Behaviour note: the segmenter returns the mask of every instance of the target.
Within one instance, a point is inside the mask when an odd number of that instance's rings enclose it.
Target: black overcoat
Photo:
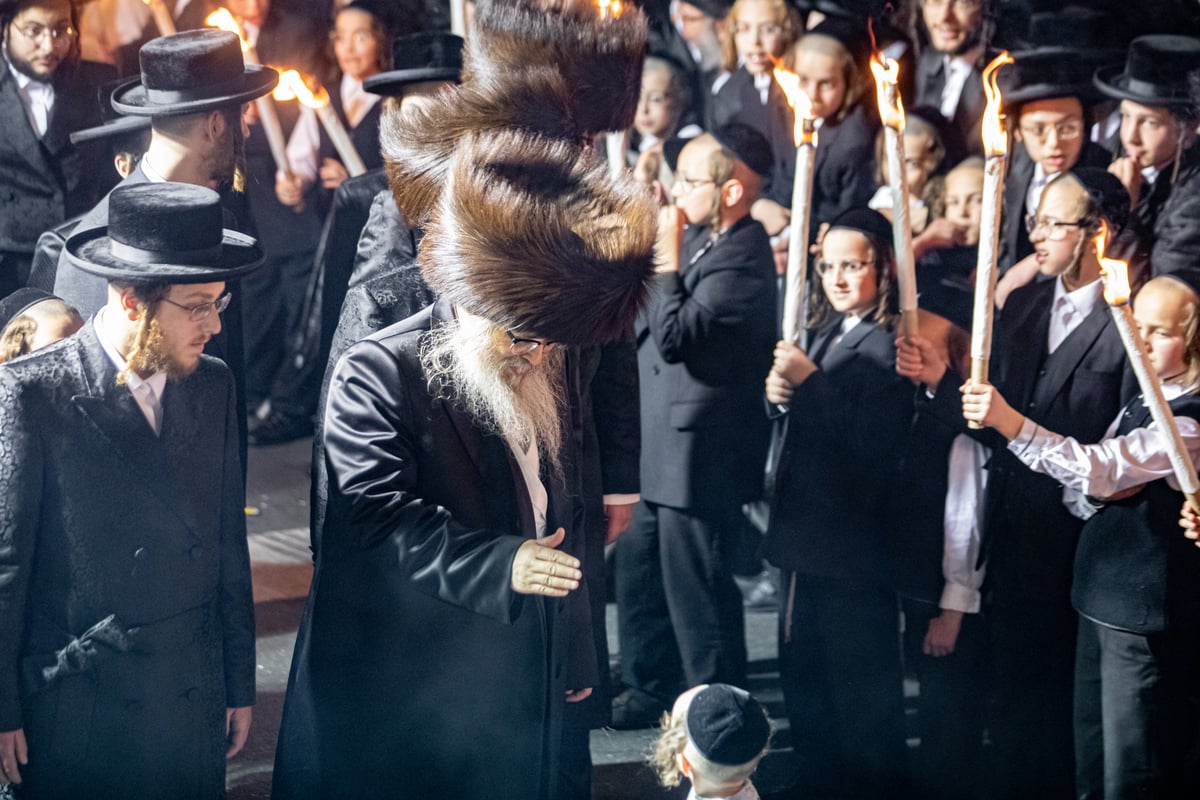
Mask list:
[[[275,765],[274,797],[369,798],[442,797],[529,800],[547,796],[547,781],[555,774],[565,690],[593,685],[596,671],[585,587],[560,600],[518,595],[511,589],[511,563],[519,546],[534,533],[532,510],[523,479],[502,438],[484,432],[449,400],[432,397],[417,354],[421,339],[434,326],[452,317],[444,300],[352,346],[334,370],[325,425],[326,460],[332,477],[328,513],[309,600],[298,637]],[[565,482],[549,480],[548,529],[566,528],[565,548],[579,555],[581,506],[563,490],[573,484],[573,439],[567,431],[564,448]]]
[[[224,795],[224,708],[253,705],[255,677],[253,604],[232,379],[221,362],[203,356],[196,372],[164,389],[162,435],[156,438],[128,389],[115,383],[116,371],[89,324],[73,337],[0,367],[0,672],[0,730],[24,727],[29,742],[29,767],[21,767],[29,797],[215,798]]]

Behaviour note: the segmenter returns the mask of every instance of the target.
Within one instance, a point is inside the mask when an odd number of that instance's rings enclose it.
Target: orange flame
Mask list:
[[[324,88],[294,69],[287,69],[280,74],[279,81],[272,95],[275,100],[282,101],[298,100],[302,104],[309,108],[316,110],[329,104],[330,100],[327,92]],[[317,87],[314,91],[310,87],[310,82]]]
[[[982,124],[982,137],[986,156],[1004,156],[1007,151],[1007,138],[1002,111],[1002,98],[998,83],[997,72],[1003,65],[1014,63],[1014,59],[1004,50],[985,67],[982,75],[983,87],[986,98],[986,104]]]
[[[1106,258],[1105,253],[1108,236],[1108,229],[1107,224],[1103,224],[1093,240],[1104,280],[1104,295],[1106,303],[1110,305],[1121,305],[1128,302],[1131,294],[1127,263],[1116,259]]]
[[[882,124],[903,132],[905,125],[905,116],[897,85],[899,76],[899,65],[897,61],[890,59],[877,50],[872,59],[870,65],[877,89],[877,101]]]
[[[778,66],[774,68],[774,77],[784,94],[789,105],[795,113],[794,134],[794,142],[796,147],[806,144],[812,144],[814,140],[814,122],[811,99],[800,87],[799,75]]]
[[[244,53],[248,51],[250,46],[239,23],[228,9],[222,7],[215,10],[205,18],[205,25],[233,33],[238,36]]]
[[[606,19],[611,18],[616,19],[620,17],[623,11],[622,0],[597,0],[597,6],[600,19]]]

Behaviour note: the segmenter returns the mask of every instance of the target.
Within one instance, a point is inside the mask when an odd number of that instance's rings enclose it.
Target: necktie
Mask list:
[[[1049,352],[1053,354],[1070,333],[1070,326],[1074,319],[1076,313],[1074,307],[1065,295],[1056,301],[1053,311],[1053,315],[1056,322],[1052,327],[1050,334]]]

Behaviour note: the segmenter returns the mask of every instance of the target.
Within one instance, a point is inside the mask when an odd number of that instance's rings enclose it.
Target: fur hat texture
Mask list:
[[[594,344],[619,339],[634,319],[645,298],[652,275],[656,217],[651,196],[638,184],[610,177],[605,163],[590,151],[574,143],[514,130],[466,134],[454,150],[447,186],[428,225],[419,256],[422,272],[434,292],[501,326],[566,344]]]

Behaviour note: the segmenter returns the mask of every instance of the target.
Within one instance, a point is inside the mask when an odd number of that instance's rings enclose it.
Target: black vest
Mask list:
[[[1141,491],[1123,500],[1109,503],[1085,523],[1076,552],[1071,603],[1080,614],[1103,625],[1140,634],[1152,634],[1200,623],[1200,551],[1177,525],[1183,500],[1182,492],[1171,489],[1164,478],[1145,485]],[[1117,432],[1119,436],[1150,424],[1151,415],[1138,396],[1126,409]],[[1200,395],[1184,395],[1170,403],[1173,414],[1200,420]]]
[[[356,126],[352,127],[348,121],[341,99],[340,82],[330,93],[331,103],[343,125],[345,126],[354,145],[367,170],[369,171],[383,166],[379,137],[379,127],[383,102],[376,102],[366,113]],[[322,125],[320,129],[319,165],[326,158],[342,160]]]

